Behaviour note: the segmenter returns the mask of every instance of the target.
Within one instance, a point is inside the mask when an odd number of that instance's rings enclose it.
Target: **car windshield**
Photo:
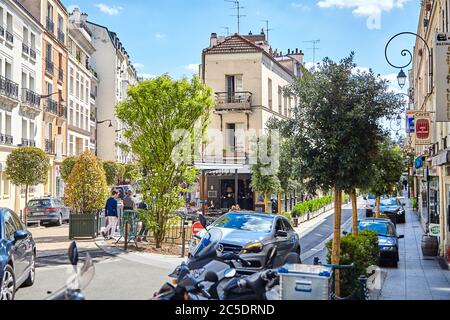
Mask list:
[[[388,223],[384,222],[368,221],[361,221],[359,225],[359,231],[363,231],[367,230],[376,232],[379,236],[394,236],[390,230],[392,228],[388,228]]]
[[[273,218],[269,216],[266,217],[261,215],[249,214],[227,214],[217,220],[214,224],[215,227],[241,230],[246,231],[266,233],[270,233],[272,229]]]
[[[382,206],[395,206],[399,203],[397,203],[397,199],[393,198],[389,199],[386,199],[381,201],[380,204]]]
[[[28,206],[29,208],[46,207],[50,207],[52,206],[51,201],[50,199],[41,199],[37,200],[32,200],[28,202]]]

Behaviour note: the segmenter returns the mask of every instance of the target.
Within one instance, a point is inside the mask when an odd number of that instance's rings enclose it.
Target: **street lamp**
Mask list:
[[[98,156],[98,128],[96,128],[95,131],[95,146],[96,144],[95,151],[95,155]],[[102,124],[106,122],[109,122],[109,126],[107,127],[111,128],[113,127],[112,122],[112,120],[108,119],[107,120],[99,121],[96,122],[96,124]]]
[[[432,87],[433,87],[432,82],[433,84],[433,57],[432,52],[426,40],[422,37],[415,33],[411,32],[402,32],[395,35],[390,39],[386,45],[385,50],[385,57],[388,64],[397,69],[401,69],[397,77],[399,86],[402,88],[406,85],[407,76],[403,70],[412,64],[413,59],[413,55],[409,49],[403,49],[400,54],[405,57],[405,56],[409,55],[409,61],[404,65],[399,66],[392,63],[391,62],[388,57],[388,48],[392,41],[399,36],[404,35],[412,35],[419,39],[421,39],[425,45],[428,51],[429,57],[429,63],[428,67],[430,80],[429,95]]]
[[[109,122],[109,127],[108,125],[109,128],[113,127],[112,122],[112,120],[105,120],[101,121],[97,121],[97,124],[101,124],[107,122]]]

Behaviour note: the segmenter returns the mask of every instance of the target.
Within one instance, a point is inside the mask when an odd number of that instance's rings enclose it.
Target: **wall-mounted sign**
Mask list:
[[[416,169],[419,169],[423,167],[424,163],[424,158],[426,157],[421,156],[415,159],[415,165],[414,165]]]
[[[431,224],[430,222],[429,227],[430,235],[433,236],[440,237],[440,225],[438,224]]]
[[[413,111],[407,111],[406,116],[406,131],[408,134],[416,132],[415,131],[415,112]]]
[[[450,76],[450,33],[437,33],[435,38],[434,61],[434,68],[435,78],[434,83],[436,95],[436,122],[446,122],[450,121],[450,97],[449,93],[450,87],[450,83],[448,80]]]
[[[430,129],[431,131],[431,120],[430,113],[428,112],[422,112],[418,111],[416,112],[415,113],[415,125],[416,141],[416,145],[429,145],[431,142]]]

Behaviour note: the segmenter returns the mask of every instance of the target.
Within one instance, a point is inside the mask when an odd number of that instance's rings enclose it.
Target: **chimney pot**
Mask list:
[[[250,30],[249,35],[252,35],[252,32]]]
[[[291,52],[290,49],[288,49],[288,56]]]
[[[210,42],[210,47],[213,47],[217,45],[218,44],[218,40],[217,35],[216,33],[212,33],[211,35]]]

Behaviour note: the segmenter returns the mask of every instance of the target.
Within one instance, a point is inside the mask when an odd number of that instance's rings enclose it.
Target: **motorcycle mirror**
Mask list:
[[[219,279],[216,273],[212,272],[213,271],[208,271],[205,276],[205,281],[209,282],[216,283],[220,280]]]
[[[74,266],[76,266],[78,262],[79,259],[77,245],[75,241],[73,241],[69,247],[68,252],[69,259],[71,264]]]
[[[204,228],[206,229],[207,225],[207,221],[205,217],[203,216],[205,215],[200,214],[199,216],[199,220],[201,224],[203,227]]]
[[[231,278],[235,277],[236,273],[237,273],[236,269],[235,269],[229,268],[231,269],[226,270],[224,274],[225,278]]]

